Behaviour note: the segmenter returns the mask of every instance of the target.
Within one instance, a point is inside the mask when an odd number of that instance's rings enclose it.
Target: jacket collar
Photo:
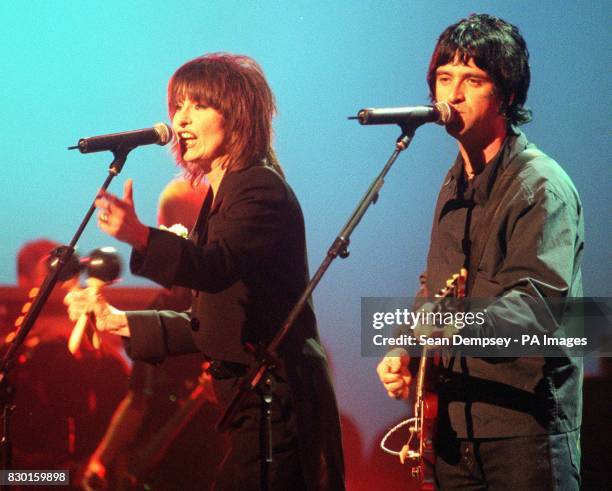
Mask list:
[[[259,167],[266,167],[262,164],[255,164],[242,169],[232,170],[228,170],[223,177],[217,191],[217,195],[214,199],[214,202],[209,212],[209,216],[217,212],[220,208],[229,191],[233,188],[232,183],[244,173],[247,173],[253,169]]]
[[[505,169],[512,160],[519,154],[526,149],[529,143],[524,133],[514,126],[511,126],[503,148],[503,152],[500,164],[500,168],[501,170]]]

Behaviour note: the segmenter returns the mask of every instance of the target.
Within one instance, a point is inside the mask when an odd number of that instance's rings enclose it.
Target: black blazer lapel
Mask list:
[[[212,188],[207,193],[196,222],[188,237],[191,241],[198,245],[202,244],[206,240],[208,220],[209,213],[212,205],[213,197]]]

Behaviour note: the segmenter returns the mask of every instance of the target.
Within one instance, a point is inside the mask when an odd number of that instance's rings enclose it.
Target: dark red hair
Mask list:
[[[255,165],[268,165],[283,174],[272,147],[272,118],[277,113],[274,97],[260,66],[250,57],[225,53],[212,53],[194,59],[181,66],[170,79],[168,90],[168,105],[170,117],[174,116],[177,105],[186,98],[217,110],[223,116],[228,158],[224,165],[230,170],[241,169]],[[175,141],[173,148],[177,161],[185,170],[190,179],[199,180],[202,176],[199,168],[183,161],[179,144]]]

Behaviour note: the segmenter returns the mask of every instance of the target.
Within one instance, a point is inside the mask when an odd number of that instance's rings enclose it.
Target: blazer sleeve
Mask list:
[[[186,354],[198,352],[192,335],[189,312],[180,313],[171,311],[132,311],[126,312],[130,331],[130,338],[125,339],[126,351],[131,359],[153,363],[160,363],[168,356]]]
[[[217,215],[209,220],[208,243],[200,246],[166,231],[151,229],[148,246],[144,252],[133,251],[130,264],[133,273],[146,277],[166,287],[177,285],[200,291],[217,292],[230,286],[254,268],[264,268],[280,254],[294,225],[295,218],[288,203],[287,191],[277,175],[264,169],[256,174],[233,176],[229,188],[224,190],[223,202]]]

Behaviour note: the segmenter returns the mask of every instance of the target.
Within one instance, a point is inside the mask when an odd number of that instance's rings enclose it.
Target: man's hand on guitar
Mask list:
[[[82,488],[86,491],[105,491],[109,489],[108,483],[106,479],[106,468],[98,459],[91,459],[88,464],[83,476],[81,483]]]
[[[396,348],[388,353],[377,366],[377,373],[385,389],[390,397],[396,399],[404,399],[408,398],[411,379],[408,366],[410,358],[407,352],[401,348]]]

